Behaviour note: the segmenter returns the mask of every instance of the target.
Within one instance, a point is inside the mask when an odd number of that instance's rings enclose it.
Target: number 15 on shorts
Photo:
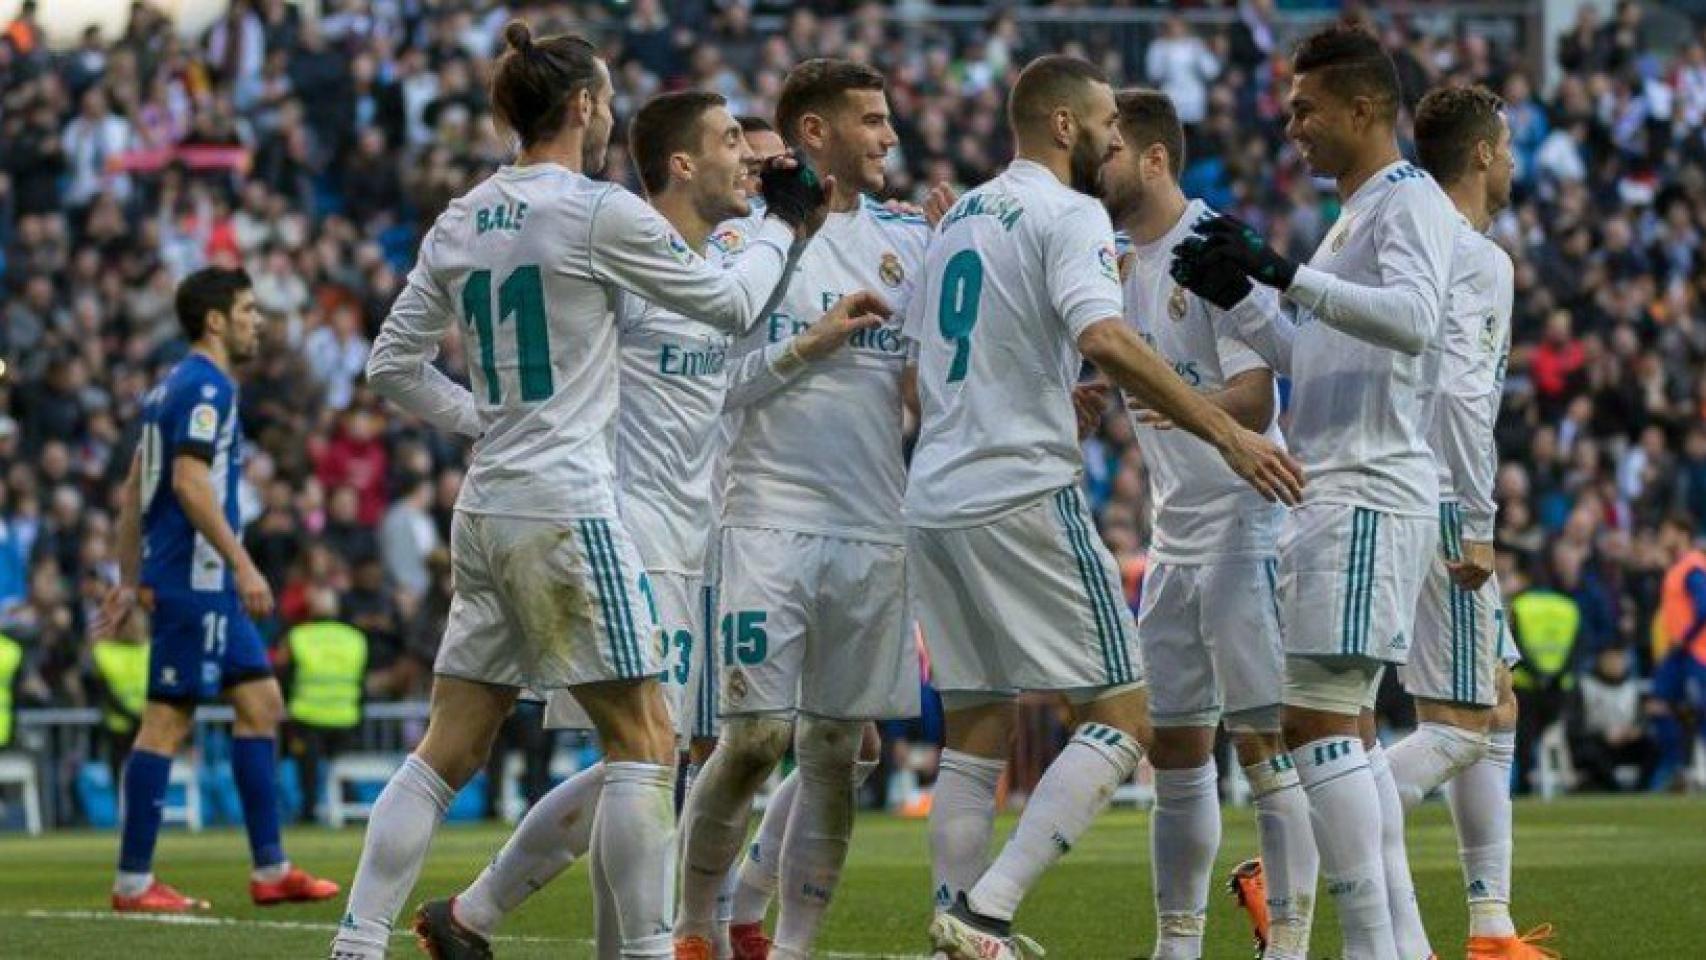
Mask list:
[[[742,665],[752,666],[764,662],[768,652],[768,638],[765,626],[767,612],[750,610],[725,613],[720,624],[723,647],[723,662],[725,666]]]

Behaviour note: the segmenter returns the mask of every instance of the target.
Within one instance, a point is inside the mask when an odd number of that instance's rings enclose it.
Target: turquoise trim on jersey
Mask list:
[[[889,211],[869,195],[861,195],[861,200],[866,211],[873,215],[875,219],[885,222],[895,222],[921,226],[929,228],[930,224],[927,218],[919,214],[897,213]]]
[[[1478,618],[1480,598],[1477,593],[1464,590],[1448,578],[1448,604],[1451,623],[1452,679],[1453,699],[1458,702],[1475,703],[1478,689],[1478,679],[1475,668],[1480,626]],[[1440,504],[1442,550],[1447,560],[1455,562],[1462,559],[1462,504],[1447,501]]]
[[[1114,599],[1115,593],[1109,589],[1100,561],[1095,553],[1081,499],[1075,487],[1067,487],[1056,494],[1056,505],[1074,555],[1082,585],[1091,602],[1104,669],[1110,685],[1132,683],[1135,678],[1129,659],[1126,639]]]
[[[1268,586],[1270,605],[1276,627],[1279,628],[1282,623],[1280,605],[1278,596],[1277,577],[1278,564],[1276,559],[1267,559],[1262,562],[1262,566]]]
[[[597,519],[580,521],[581,530],[594,571],[607,641],[618,677],[632,678],[638,675],[640,663],[631,614],[620,574],[620,565],[608,538],[607,522]]]
[[[1374,575],[1374,556],[1376,552],[1379,514],[1357,506],[1353,509],[1351,541],[1347,566],[1341,632],[1341,652],[1347,655],[1366,655],[1371,612]]]
[[[622,631],[627,645],[630,667],[625,677],[634,678],[642,675],[644,662],[636,628],[632,609],[629,602],[628,580],[622,566],[620,553],[616,550],[607,520],[599,519],[595,521],[595,528],[602,541],[611,565],[616,590],[617,604],[620,609]]]

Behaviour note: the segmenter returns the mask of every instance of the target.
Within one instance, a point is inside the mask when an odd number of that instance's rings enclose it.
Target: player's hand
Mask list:
[[[1173,248],[1174,259],[1168,271],[1176,283],[1224,311],[1230,310],[1250,294],[1253,288],[1251,281],[1237,265],[1228,262],[1229,254],[1217,249],[1211,249],[1207,240],[1197,236],[1190,236]]]
[[[843,346],[858,332],[879,327],[892,313],[892,308],[877,294],[867,291],[860,291],[842,297],[810,327],[795,338],[793,349],[803,360],[814,361],[830,355]]]
[[[1077,384],[1073,390],[1072,397],[1077,427],[1078,440],[1082,441],[1092,434],[1100,424],[1103,414],[1107,407],[1108,385],[1100,380]]]
[[[1278,500],[1293,507],[1300,503],[1305,480],[1301,466],[1283,449],[1262,436],[1240,427],[1235,430],[1229,440],[1218,448],[1229,467],[1269,501]]]
[[[950,185],[943,182],[933,185],[926,195],[923,206],[925,217],[932,227],[938,226],[957,200],[958,196]]]
[[[1221,214],[1197,225],[1194,231],[1207,239],[1207,250],[1223,252],[1227,262],[1251,279],[1282,291],[1290,287],[1295,277],[1297,266],[1273,250],[1266,240],[1252,227],[1231,215]]]
[[[273,593],[265,578],[251,561],[240,566],[235,573],[235,581],[240,600],[246,612],[253,618],[259,619],[270,615],[274,605]]]
[[[1138,398],[1128,396],[1126,403],[1127,409],[1131,412],[1136,423],[1141,426],[1149,427],[1158,431],[1173,430],[1176,425],[1173,420],[1165,415],[1148,407]]]
[[[760,183],[767,210],[793,227],[800,237],[811,237],[821,227],[827,216],[827,204],[833,189],[833,178],[820,178],[814,169],[796,154],[790,152],[776,156],[765,162],[759,173]]]
[[[1487,541],[1474,541],[1464,540],[1461,546],[1461,559],[1457,561],[1446,561],[1447,570],[1454,583],[1465,591],[1476,591],[1488,581],[1494,571],[1495,557],[1494,543]]]
[[[138,599],[136,590],[133,586],[118,584],[112,587],[104,598],[93,625],[93,636],[98,639],[122,637],[122,630],[136,608]]]

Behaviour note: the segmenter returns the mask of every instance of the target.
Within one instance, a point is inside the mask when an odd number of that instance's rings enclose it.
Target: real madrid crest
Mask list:
[[[1331,243],[1331,252],[1335,254],[1339,253],[1347,242],[1351,227],[1351,221],[1347,218],[1343,218],[1336,228]]]
[[[892,288],[899,288],[905,280],[905,270],[898,256],[892,251],[883,253],[880,261],[879,270],[879,276],[885,284]]]
[[[1188,306],[1187,292],[1185,288],[1176,286],[1169,299],[1168,306],[1168,313],[1171,319],[1176,322],[1181,321],[1185,318]]]
[[[731,702],[738,703],[745,699],[749,691],[748,683],[743,672],[737,669],[729,673],[727,684],[727,690],[728,698]]]

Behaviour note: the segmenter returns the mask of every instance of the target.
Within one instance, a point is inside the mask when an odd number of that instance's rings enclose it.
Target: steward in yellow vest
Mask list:
[[[15,691],[23,673],[23,649],[19,643],[0,633],[0,750],[10,747],[15,733]]]

